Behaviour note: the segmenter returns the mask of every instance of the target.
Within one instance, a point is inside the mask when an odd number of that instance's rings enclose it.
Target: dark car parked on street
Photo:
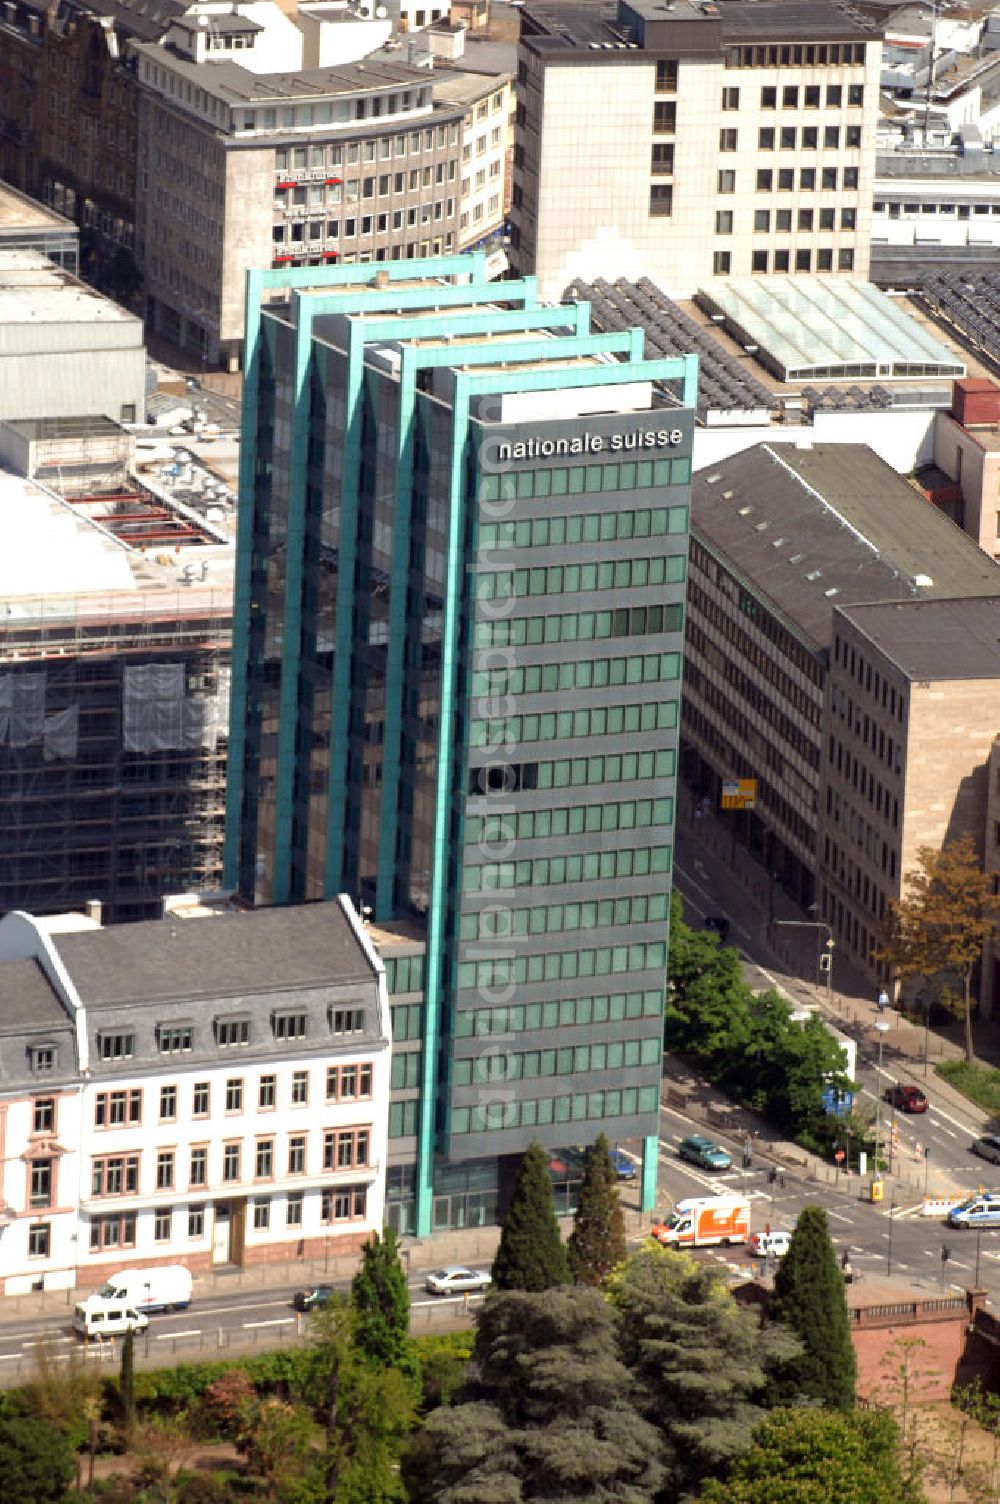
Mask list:
[[[320,1284],[305,1290],[301,1290],[295,1293],[292,1304],[296,1311],[307,1312],[320,1308],[328,1303],[334,1294],[334,1286],[327,1284]]]

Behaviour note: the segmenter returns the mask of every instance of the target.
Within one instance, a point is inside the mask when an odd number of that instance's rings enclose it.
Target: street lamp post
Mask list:
[[[976,1259],[975,1268],[974,1287],[978,1290],[980,1286],[981,1241],[982,1231],[982,1226],[976,1228]]]
[[[814,920],[775,920],[776,927],[797,927],[818,929],[826,933],[825,952],[820,955],[819,964],[820,973],[825,973],[827,998],[828,1004],[832,1004],[832,995],[833,991],[832,978],[833,955],[835,944],[831,927],[826,921]]]
[[[879,1036],[877,1064],[876,1119],[875,1136],[875,1157],[874,1174],[876,1179],[879,1174],[879,1154],[881,1135],[881,1121],[883,1052],[884,1036],[889,1027],[888,1023],[882,1020],[876,1020],[875,1027]]]

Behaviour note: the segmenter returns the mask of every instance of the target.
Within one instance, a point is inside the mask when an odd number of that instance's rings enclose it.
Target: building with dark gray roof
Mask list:
[[[741,835],[805,906],[816,899],[817,832],[824,764],[823,724],[836,608],[872,601],[927,601],[958,597],[1000,598],[1000,567],[865,445],[772,448],[764,443],[697,474],[693,483],[682,733],[683,773],[699,794],[718,802],[722,781],[734,778],[756,779],[756,808],[733,816]]]
[[[67,915],[44,921],[14,912],[0,920],[0,1134],[4,1152],[0,1194],[0,1286],[6,1293],[98,1283],[121,1264],[183,1262],[192,1270],[310,1256],[328,1249],[351,1253],[383,1220],[390,1072],[390,1024],[385,969],[349,901],[250,911],[177,905],[161,920],[103,929],[94,916]]]

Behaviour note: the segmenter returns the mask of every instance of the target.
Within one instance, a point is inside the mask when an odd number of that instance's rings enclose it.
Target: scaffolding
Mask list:
[[[0,912],[18,908],[41,914],[79,907],[89,898],[100,898],[109,922],[157,916],[164,893],[216,887],[221,881],[231,644],[230,592],[194,587],[188,589],[0,601],[0,801],[6,816],[0,827]]]

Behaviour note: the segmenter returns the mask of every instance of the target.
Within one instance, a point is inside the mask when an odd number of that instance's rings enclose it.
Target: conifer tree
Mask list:
[[[648,1240],[606,1283],[610,1301],[619,1314],[618,1343],[620,1356],[636,1381],[636,1407],[661,1433],[667,1485],[662,1497],[671,1501],[688,1497],[700,1481],[723,1470],[750,1445],[753,1430],[764,1414],[762,1406],[767,1379],[777,1361],[799,1352],[799,1345],[783,1327],[761,1329],[758,1311],[738,1305],[727,1285],[724,1271]]]
[[[404,1467],[413,1504],[607,1504],[651,1504],[664,1477],[657,1430],[636,1409],[633,1379],[615,1351],[615,1313],[599,1291],[578,1287],[549,1289],[537,1294],[514,1293],[494,1294],[481,1311],[465,1403],[435,1409],[416,1439]]]
[[[626,1255],[624,1220],[611,1164],[607,1140],[603,1132],[587,1151],[574,1228],[567,1245],[567,1254],[571,1273],[578,1284],[598,1286],[615,1266],[624,1262]]]
[[[500,1241],[492,1272],[494,1284],[498,1289],[537,1292],[570,1282],[569,1267],[555,1214],[553,1193],[548,1170],[548,1157],[538,1141],[533,1141],[524,1155],[519,1168],[510,1207],[503,1223]]]
[[[398,1368],[407,1373],[414,1371],[415,1362],[409,1340],[410,1304],[405,1273],[400,1262],[395,1231],[387,1227],[381,1236],[376,1231],[362,1246],[362,1263],[352,1281],[351,1298],[355,1313],[355,1342],[363,1354],[375,1365]]]
[[[121,1356],[119,1386],[123,1425],[127,1436],[134,1432],[136,1421],[136,1411],[134,1369],[134,1333],[130,1328],[123,1340]]]
[[[805,1206],[799,1217],[787,1252],[776,1272],[769,1316],[792,1330],[802,1343],[803,1353],[778,1366],[771,1390],[774,1404],[812,1400],[830,1408],[851,1409],[855,1400],[856,1363],[850,1333],[844,1281],[829,1234],[826,1212],[820,1206]]]

